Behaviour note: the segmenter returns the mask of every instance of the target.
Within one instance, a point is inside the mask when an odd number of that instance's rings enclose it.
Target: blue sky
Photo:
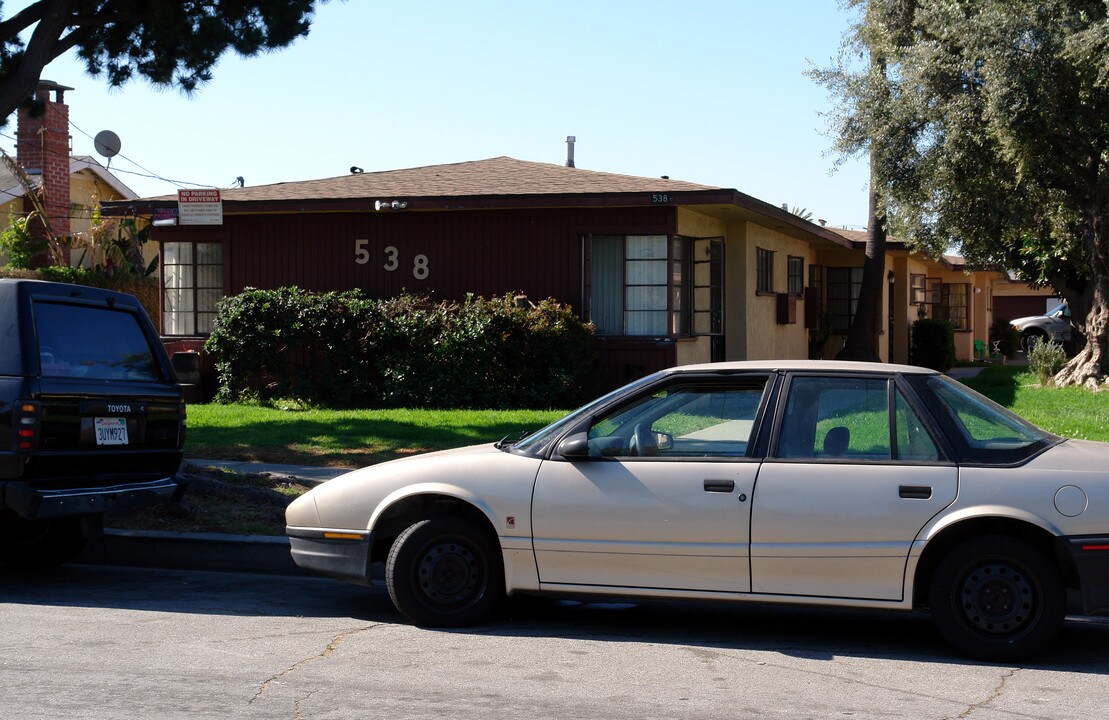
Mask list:
[[[771,203],[806,208],[832,225],[862,229],[866,221],[866,167],[862,160],[851,160],[835,172],[824,113],[832,107],[826,91],[803,74],[812,65],[829,65],[852,18],[835,0],[768,3],[751,0],[614,0],[527,2],[425,0],[412,3],[332,0],[319,7],[310,35],[275,53],[250,59],[227,55],[216,68],[214,80],[190,97],[138,81],[113,91],[103,78],[90,78],[73,56],[50,64],[42,77],[76,88],[68,93],[74,154],[94,155],[92,136],[107,128],[120,135],[123,150],[110,167],[141,196],[174,193],[177,185],[131,173],[149,174],[203,186],[230,187],[239,175],[251,186],[342,175],[354,164],[369,172],[501,156],[562,164],[565,160],[567,135],[576,135],[576,166],[590,170],[672,178],[737,189]],[[26,3],[8,0],[2,9],[8,17]],[[11,153],[15,141],[0,136],[0,145]],[[2,133],[14,136],[13,122]]]

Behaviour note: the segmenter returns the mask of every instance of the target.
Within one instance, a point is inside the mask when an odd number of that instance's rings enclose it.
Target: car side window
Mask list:
[[[896,455],[899,460],[930,462],[940,460],[939,450],[925,428],[923,421],[907,400],[901,391],[897,389],[895,400],[895,419]]]
[[[776,454],[779,458],[802,459],[817,459],[890,460],[892,456],[889,415],[889,388],[887,379],[839,377],[794,377],[791,381]]]
[[[765,378],[745,379],[741,381],[729,382],[684,383],[655,391],[595,420],[588,432],[590,455],[596,457],[626,458],[658,457],[665,458],[702,457],[734,458],[746,456],[765,385]]]

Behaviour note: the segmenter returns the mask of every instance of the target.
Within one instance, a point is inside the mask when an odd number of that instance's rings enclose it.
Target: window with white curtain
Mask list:
[[[161,262],[163,277],[163,335],[205,335],[211,333],[216,313],[216,304],[223,295],[223,263],[221,243],[190,242],[166,242],[162,244]]]
[[[689,238],[665,235],[595,235],[588,238],[590,265],[588,277],[590,303],[589,316],[600,335],[650,336],[666,336],[689,334],[694,311],[694,278],[689,274],[693,241]]]

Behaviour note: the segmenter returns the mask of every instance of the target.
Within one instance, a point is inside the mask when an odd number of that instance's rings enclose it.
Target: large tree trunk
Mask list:
[[[1090,259],[1090,301],[1084,325],[1079,327],[1086,335],[1086,346],[1055,376],[1054,381],[1059,385],[1083,385],[1095,390],[1109,372],[1109,244],[1105,235],[1105,217],[1095,209],[1090,215],[1090,219],[1083,234],[1087,252]],[[1079,309],[1072,307],[1072,315]]]
[[[879,343],[882,316],[881,312],[885,273],[886,226],[884,208],[879,205],[884,201],[877,189],[874,167],[876,152],[872,149],[870,154],[871,164],[868,229],[862,280],[858,302],[846,342],[843,349],[836,355],[836,360],[851,360],[871,362],[880,362]]]

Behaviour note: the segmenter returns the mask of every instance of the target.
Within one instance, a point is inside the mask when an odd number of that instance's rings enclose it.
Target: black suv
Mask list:
[[[176,377],[151,321],[134,296],[95,288],[31,280],[0,279],[0,562],[13,567],[32,568],[57,564],[75,557],[87,537],[100,531],[104,511],[168,502],[181,493],[175,474],[181,461],[185,436],[185,407]]]

